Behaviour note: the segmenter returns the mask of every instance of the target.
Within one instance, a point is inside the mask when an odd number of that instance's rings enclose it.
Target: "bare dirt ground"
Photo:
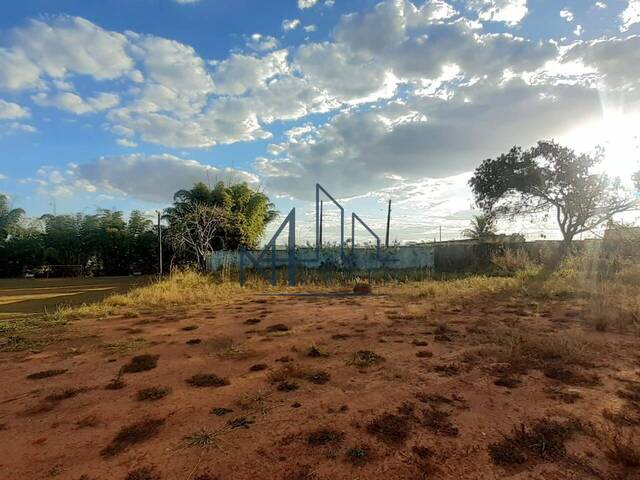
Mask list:
[[[0,478],[4,480],[57,478],[74,480],[341,479],[631,479],[640,478],[631,447],[640,421],[640,344],[639,337],[587,330],[581,321],[582,305],[577,301],[536,302],[524,297],[492,296],[436,305],[431,299],[407,300],[403,295],[376,294],[368,296],[246,296],[223,305],[96,320],[80,320],[54,334],[52,343],[35,352],[0,352]]]

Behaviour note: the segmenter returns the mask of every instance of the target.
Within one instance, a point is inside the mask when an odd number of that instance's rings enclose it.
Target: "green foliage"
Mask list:
[[[471,221],[471,227],[463,231],[462,233],[465,238],[480,241],[486,241],[494,237],[496,233],[495,218],[493,215],[487,214],[475,216]]]
[[[155,273],[157,258],[157,233],[153,228],[152,222],[140,212],[133,210],[128,221],[125,221],[122,211],[99,210],[95,215],[45,215],[39,219],[25,220],[22,211],[13,215],[18,220],[4,221],[7,233],[6,238],[0,241],[0,276],[18,276],[27,271],[39,270],[44,265],[79,265],[87,273],[111,275],[126,275],[134,271],[145,273]],[[57,267],[48,267],[49,273],[54,275],[58,274]],[[0,211],[10,212],[7,208],[3,208],[0,199]]]
[[[637,207],[637,202],[623,190],[619,179],[611,179],[605,174],[592,172],[601,161],[603,153],[600,149],[593,155],[579,154],[554,142],[540,141],[536,147],[526,151],[517,146],[495,159],[487,159],[476,169],[474,177],[470,181],[477,203],[485,212],[512,216],[546,214],[554,211],[566,245],[570,243],[576,235],[592,230],[608,222],[614,215]]]
[[[212,189],[202,183],[197,183],[191,190],[180,190],[174,196],[174,205],[166,210],[166,217],[169,222],[169,231],[176,227],[181,228],[181,220],[191,212],[195,205],[200,205],[218,208],[217,214],[220,218],[221,225],[213,241],[212,249],[228,249],[233,250],[243,246],[247,248],[256,248],[268,223],[272,221],[277,215],[273,205],[265,194],[254,190],[245,183],[230,185],[226,185],[222,182],[218,182]]]

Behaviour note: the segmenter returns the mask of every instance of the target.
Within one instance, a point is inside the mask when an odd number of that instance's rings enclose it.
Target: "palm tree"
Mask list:
[[[25,213],[21,208],[11,209],[9,203],[9,199],[6,195],[0,194],[0,241],[4,242],[8,237],[12,228],[16,226]]]
[[[495,236],[496,232],[495,218],[491,215],[476,215],[471,221],[471,227],[464,230],[462,233],[465,238],[478,241],[485,241]]]

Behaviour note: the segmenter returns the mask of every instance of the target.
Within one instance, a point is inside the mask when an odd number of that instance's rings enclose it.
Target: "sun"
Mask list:
[[[597,145],[605,148],[605,156],[601,167],[602,171],[613,177],[620,177],[624,185],[632,185],[632,174],[640,169],[640,112],[631,114],[611,109],[605,111],[600,119],[583,125],[577,128],[564,137],[563,141],[578,151],[585,152],[594,150]]]

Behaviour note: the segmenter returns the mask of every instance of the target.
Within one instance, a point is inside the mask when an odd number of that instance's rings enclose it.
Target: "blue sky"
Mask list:
[[[602,143],[608,150],[606,169],[626,179],[637,165],[640,133],[640,0],[316,0],[25,0],[3,4],[0,19],[0,190],[30,213],[92,211],[98,207],[149,211],[167,206],[173,192],[197,180],[247,181],[266,190],[284,214],[293,206],[300,207],[302,238],[311,232],[313,186],[317,180],[380,231],[384,225],[386,199],[394,199],[394,237],[402,241],[429,239],[443,226],[446,237],[456,237],[474,212],[467,182],[470,171],[485,158],[502,153],[515,144],[527,146],[542,138],[555,138],[583,151]],[[507,226],[531,237],[556,233],[552,224],[523,222]]]

